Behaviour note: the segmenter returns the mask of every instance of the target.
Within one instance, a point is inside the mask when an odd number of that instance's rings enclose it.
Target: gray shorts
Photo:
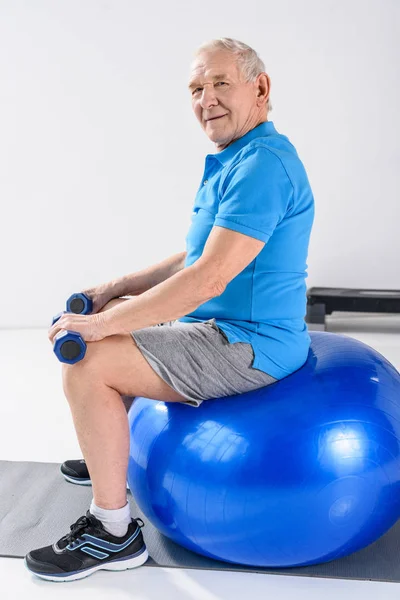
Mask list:
[[[240,394],[257,389],[275,382],[275,378],[251,366],[254,359],[254,352],[251,344],[243,342],[230,343],[213,318],[201,323],[186,323],[174,321],[133,331],[131,334],[146,360],[161,378],[180,394],[188,399],[181,403],[197,407],[205,400]]]

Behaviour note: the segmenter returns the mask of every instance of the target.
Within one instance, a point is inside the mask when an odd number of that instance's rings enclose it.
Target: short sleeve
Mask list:
[[[215,218],[214,225],[225,227],[242,233],[263,241],[267,242],[276,227],[286,214],[293,195],[293,186],[279,157],[267,148],[258,146],[250,149],[235,163],[221,182],[220,189],[220,199],[217,214]]]

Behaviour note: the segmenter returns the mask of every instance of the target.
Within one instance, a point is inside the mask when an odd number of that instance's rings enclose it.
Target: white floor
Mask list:
[[[0,596],[2,600],[59,598],[90,599],[125,599],[158,600],[162,594],[163,600],[225,600],[271,598],[275,600],[306,599],[330,600],[340,596],[341,600],[364,598],[398,599],[400,584],[340,580],[303,577],[195,570],[191,569],[143,568],[119,573],[98,572],[84,580],[62,584],[42,581],[28,572],[21,559],[0,558]],[[69,458],[81,457],[69,409],[61,387],[61,365],[53,354],[46,330],[0,330],[0,380],[1,392],[0,415],[0,460],[24,460],[60,463]],[[352,336],[375,348],[400,370],[400,316],[337,313],[327,318],[328,330]]]

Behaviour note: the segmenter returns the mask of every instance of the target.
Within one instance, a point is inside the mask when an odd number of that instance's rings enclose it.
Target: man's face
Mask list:
[[[266,119],[265,102],[257,104],[257,93],[259,89],[258,80],[252,83],[245,83],[233,56],[227,52],[218,50],[218,51],[203,53],[197,56],[192,64],[189,83],[193,110],[203,129],[211,141],[216,144],[218,151],[222,150],[234,141],[238,139]]]

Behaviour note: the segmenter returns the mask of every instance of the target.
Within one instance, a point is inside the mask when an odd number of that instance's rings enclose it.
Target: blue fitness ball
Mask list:
[[[137,397],[131,406],[129,417],[131,435],[128,474],[129,487],[138,505],[149,520],[160,532],[178,544],[201,555],[230,563],[261,567],[295,567],[327,562],[354,553],[375,541],[391,528],[400,517],[400,375],[391,363],[368,345],[347,336],[325,332],[310,332],[311,344],[307,360],[301,369],[277,382],[252,392],[205,401],[199,408]]]

